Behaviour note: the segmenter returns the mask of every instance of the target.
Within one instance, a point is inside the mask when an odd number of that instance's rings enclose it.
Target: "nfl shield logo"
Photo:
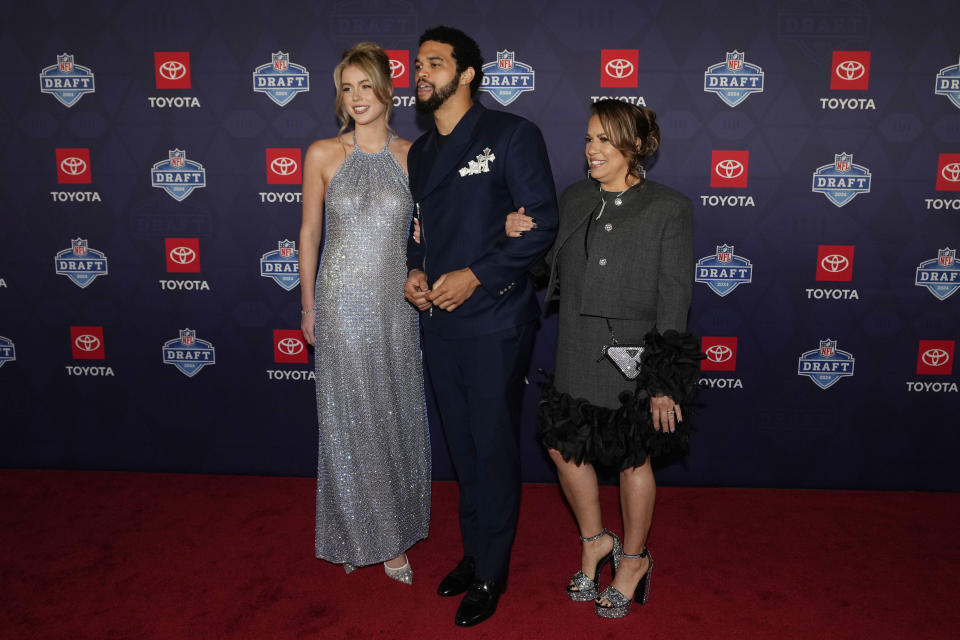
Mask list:
[[[177,150],[172,150],[168,152],[168,155],[171,165],[176,168],[181,168],[185,166],[185,151]]]
[[[835,355],[835,349],[837,342],[834,340],[821,340],[820,343],[820,354],[825,357],[831,357]]]
[[[851,167],[852,161],[852,154],[837,154],[835,157],[835,166],[838,172],[849,172]]]
[[[281,257],[288,258],[293,257],[295,252],[295,241],[284,240],[278,243],[279,252]]]
[[[938,261],[940,265],[945,266],[949,266],[953,265],[956,255],[956,249],[942,249],[938,251]]]
[[[65,53],[65,54],[57,56],[59,68],[61,72],[68,73],[73,70],[73,61],[74,57]]]
[[[726,58],[727,68],[731,70],[739,70],[743,68],[744,58],[744,53],[742,52],[735,51],[726,53]]]
[[[185,346],[189,346],[194,344],[196,339],[196,330],[185,329],[180,331],[180,342]]]
[[[87,254],[88,241],[84,239],[72,239],[71,242],[73,253],[78,256],[83,256]]]
[[[500,69],[507,70],[513,69],[515,57],[515,52],[507,51],[498,52],[497,57],[497,64]]]
[[[278,52],[272,54],[273,67],[278,71],[286,71],[289,66],[289,53]]]
[[[722,263],[727,263],[731,262],[733,253],[733,247],[727,245],[717,246],[717,260]]]

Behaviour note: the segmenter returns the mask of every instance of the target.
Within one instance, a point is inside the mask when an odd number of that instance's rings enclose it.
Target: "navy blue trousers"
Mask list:
[[[520,415],[524,386],[523,382],[532,350],[535,324],[530,323],[493,334],[467,338],[447,339],[424,332],[423,347],[427,368],[453,464],[460,486],[459,514],[464,555],[473,557],[476,563],[476,577],[481,580],[504,580],[507,576],[511,548],[516,529],[520,497]]]

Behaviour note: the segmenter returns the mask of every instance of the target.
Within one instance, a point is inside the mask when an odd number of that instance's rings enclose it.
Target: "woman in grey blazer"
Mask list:
[[[692,201],[673,189],[644,178],[643,162],[659,148],[659,132],[654,111],[612,99],[593,103],[585,141],[591,177],[568,187],[561,198],[559,232],[548,259],[551,268],[546,300],[559,300],[559,327],[555,378],[544,390],[538,426],[542,440],[557,467],[561,487],[575,515],[583,545],[581,567],[566,589],[574,601],[595,601],[597,616],[625,617],[634,598],[643,604],[648,593],[653,558],[645,547],[657,491],[649,457],[685,445],[688,433],[679,401],[686,402],[695,391],[698,347],[688,334],[683,340],[693,283]],[[624,541],[603,526],[595,466],[616,468],[619,472]],[[643,344],[647,338],[640,382],[629,379],[604,354],[606,346]],[[599,594],[599,573],[609,562],[614,576],[612,584]],[[511,214],[507,235],[515,235],[530,223]]]

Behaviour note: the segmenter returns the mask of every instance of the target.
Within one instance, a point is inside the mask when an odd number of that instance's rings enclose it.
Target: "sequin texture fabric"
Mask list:
[[[325,235],[316,284],[315,366],[319,440],[315,551],[317,558],[360,566],[381,562],[396,556],[427,536],[430,499],[430,449],[426,418],[417,313],[404,299],[406,241],[413,209],[407,177],[389,149],[389,140],[386,148],[372,155],[354,147],[327,187],[325,209]]]

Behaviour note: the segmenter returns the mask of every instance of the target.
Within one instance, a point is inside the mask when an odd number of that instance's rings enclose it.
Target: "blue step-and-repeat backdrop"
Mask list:
[[[951,1],[816,0],[586,3],[570,0],[439,2],[432,0],[289,1],[282,3],[33,2],[7,7],[0,31],[2,182],[0,189],[0,466],[308,475],[315,471],[316,420],[311,355],[300,337],[297,260],[303,150],[314,140],[336,134],[331,73],[343,50],[363,39],[384,45],[394,62],[394,127],[406,138],[418,137],[428,124],[416,116],[410,70],[420,32],[438,23],[461,27],[479,40],[487,64],[482,103],[529,117],[544,131],[559,191],[584,175],[583,136],[590,102],[607,95],[658,111],[664,141],[648,176],[685,192],[695,202],[696,281],[690,328],[703,338],[703,389],[692,451],[686,459],[658,471],[663,484],[958,490],[960,292],[960,6]],[[537,368],[552,369],[557,318],[547,316],[539,335],[526,399],[524,479],[552,480],[552,469],[534,438]],[[432,420],[435,477],[452,478],[439,424]]]

